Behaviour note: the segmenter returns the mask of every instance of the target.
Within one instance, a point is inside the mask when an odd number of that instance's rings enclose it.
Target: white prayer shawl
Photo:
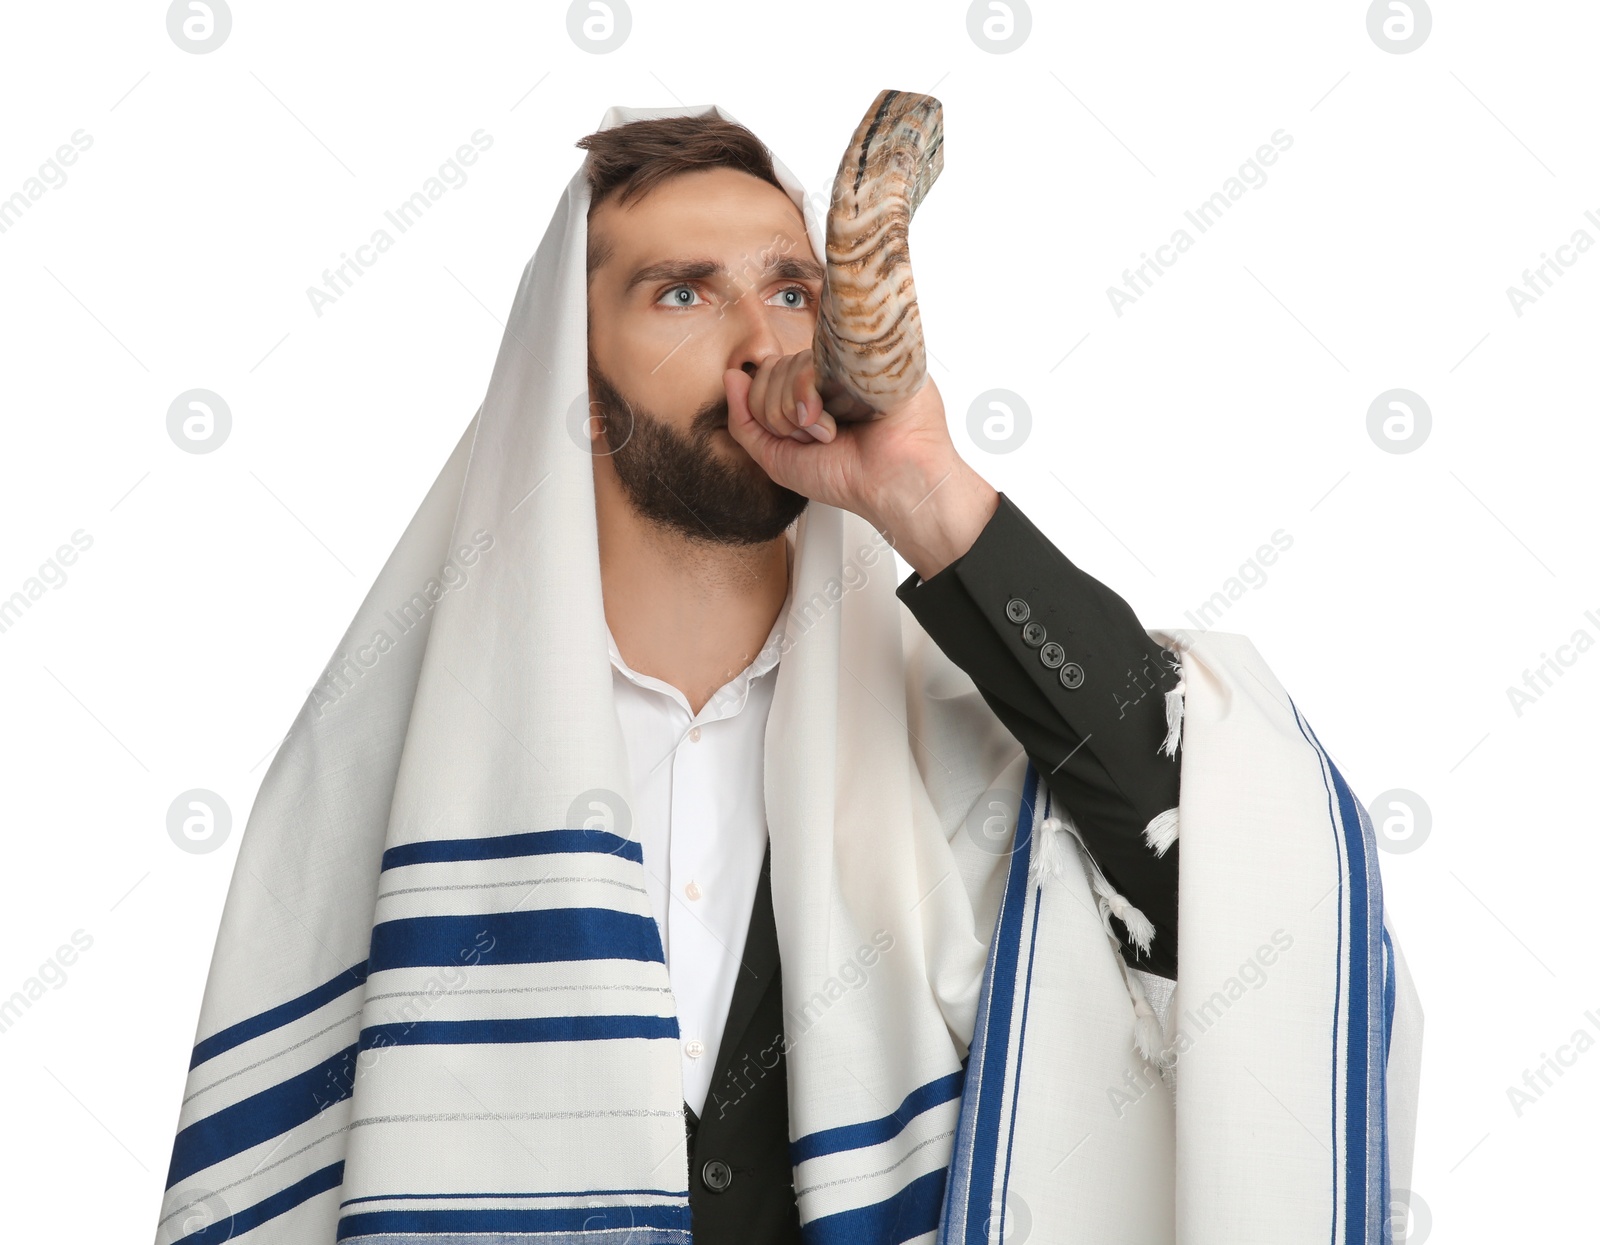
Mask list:
[[[1384,906],[1371,823],[1289,697],[1244,637],[1151,632],[1182,657],[1181,836],[1181,974],[1162,1029],[1119,954],[1105,913],[1128,905],[1099,877],[1017,742],[895,597],[895,561],[864,519],[812,501],[793,531],[795,567],[764,759],[773,905],[783,969],[792,1160],[802,1226],[809,1244],[905,1242],[1387,1242],[1389,1191],[1409,1182],[1422,1015]],[[157,1236],[161,1242],[687,1242],[691,1239],[678,1029],[639,847],[628,828],[629,770],[612,698],[597,550],[592,462],[577,433],[586,414],[585,253],[588,185],[578,170],[521,280],[486,397],[394,550],[268,771],[243,834],[204,997]],[[798,182],[775,161],[820,258],[823,226]],[[700,108],[610,109],[602,124],[715,110]],[[1135,1045],[1170,1063],[1170,1086]]]

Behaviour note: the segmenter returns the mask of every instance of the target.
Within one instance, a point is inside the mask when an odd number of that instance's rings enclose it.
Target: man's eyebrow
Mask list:
[[[688,281],[728,275],[728,269],[720,261],[709,259],[674,259],[646,265],[633,273],[624,287],[624,294],[630,292],[637,286],[667,280]],[[825,276],[824,266],[812,258],[793,255],[783,255],[774,259],[762,275],[763,280],[773,278],[822,281]]]

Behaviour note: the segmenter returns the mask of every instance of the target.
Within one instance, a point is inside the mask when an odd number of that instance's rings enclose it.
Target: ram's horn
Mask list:
[[[942,106],[936,98],[920,94],[884,89],[864,115],[838,168],[826,222],[826,274],[813,346],[818,390],[828,411],[841,419],[873,418],[916,392],[923,384],[928,366],[910,261],[908,235],[911,218],[942,169]]]

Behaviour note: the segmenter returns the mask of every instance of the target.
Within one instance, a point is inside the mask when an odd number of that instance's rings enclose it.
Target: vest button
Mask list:
[[[730,1186],[732,1179],[732,1171],[728,1164],[720,1160],[711,1159],[703,1164],[701,1174],[702,1181],[711,1192],[721,1193]]]

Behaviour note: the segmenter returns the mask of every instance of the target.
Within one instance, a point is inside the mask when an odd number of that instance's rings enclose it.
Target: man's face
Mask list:
[[[589,217],[591,243],[609,251],[588,284],[590,396],[606,442],[596,445],[598,470],[609,461],[632,505],[647,518],[697,540],[740,544],[767,542],[782,534],[808,503],[805,497],[773,482],[729,432],[723,371],[737,367],[753,373],[766,357],[798,353],[812,343],[823,272],[810,247],[800,211],[782,190],[737,169],[715,168],[672,177],[623,209],[610,199]]]

